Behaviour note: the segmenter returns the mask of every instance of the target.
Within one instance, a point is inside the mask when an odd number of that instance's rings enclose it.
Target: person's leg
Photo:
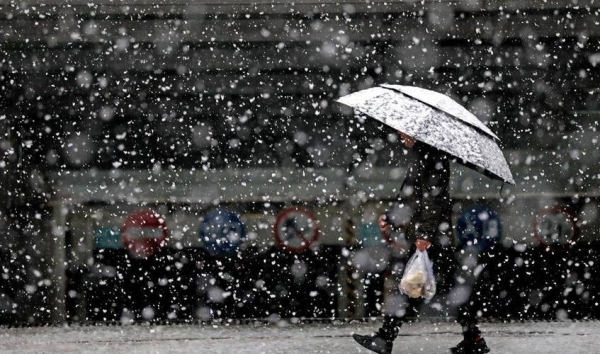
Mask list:
[[[362,335],[354,334],[353,337],[359,344],[368,349],[380,354],[390,354],[393,346],[393,342],[398,335],[400,327],[407,319],[415,316],[419,305],[422,301],[419,299],[413,299],[403,295],[405,299],[405,308],[401,315],[385,315],[382,326],[372,335]]]
[[[404,312],[401,316],[388,314],[384,315],[384,320],[382,325],[376,334],[385,339],[393,341],[398,335],[399,330],[402,325],[407,319],[416,317],[418,313],[418,307],[422,301],[421,299],[408,298],[410,297],[403,295],[405,299],[406,306]]]
[[[477,313],[482,309],[480,294],[480,288],[482,285],[481,278],[479,277],[471,284],[470,293],[466,301],[459,306],[457,314],[457,322],[461,325],[463,334],[463,340],[455,347],[451,348],[451,352],[455,354],[463,354],[486,353],[490,350],[482,336],[479,328],[478,327],[478,320]],[[481,257],[479,258],[478,264],[482,264]]]
[[[471,354],[488,353],[490,350],[477,325],[477,315],[476,315],[478,299],[477,291],[473,290],[469,299],[464,305],[460,307],[457,318],[457,322],[462,326],[463,336],[463,340],[455,347],[451,348],[451,352],[454,354]]]
[[[476,315],[475,297],[476,296],[473,291],[468,302],[459,308],[459,312],[457,318],[457,322],[461,325],[463,333],[464,339],[470,341],[475,339],[481,336],[481,332],[477,325],[478,323]],[[473,298],[473,302],[469,301]]]

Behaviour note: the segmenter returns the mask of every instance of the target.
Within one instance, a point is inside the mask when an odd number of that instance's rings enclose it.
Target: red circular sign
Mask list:
[[[122,240],[125,247],[134,258],[146,258],[155,254],[165,245],[168,238],[168,232],[165,219],[151,210],[138,210],[128,216],[121,229]]]
[[[298,207],[290,207],[280,212],[276,219],[274,234],[277,244],[283,248],[293,252],[302,252],[310,248],[312,244],[318,240],[320,234],[318,222],[314,214],[310,211],[306,209]]]
[[[550,246],[565,246],[573,243],[578,239],[580,231],[573,214],[565,208],[561,206],[555,206],[544,209],[536,216],[534,224],[534,235],[536,239],[541,245]]]

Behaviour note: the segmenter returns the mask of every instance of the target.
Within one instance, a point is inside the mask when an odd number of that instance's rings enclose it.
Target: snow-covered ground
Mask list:
[[[233,325],[111,326],[94,326],[7,328],[0,329],[0,353],[159,353],[208,353],[212,354],[269,353],[301,354],[318,353],[367,353],[350,338],[352,333],[370,333],[376,329],[380,322],[366,323],[320,324],[257,324]],[[546,354],[556,353],[565,354],[600,354],[600,322],[566,322],[496,324],[484,323],[480,326],[493,353]],[[460,341],[460,328],[456,323],[424,321],[404,326],[395,344],[393,353],[445,353],[446,349]]]

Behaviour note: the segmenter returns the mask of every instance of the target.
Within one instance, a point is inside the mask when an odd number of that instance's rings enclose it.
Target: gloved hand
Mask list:
[[[417,239],[416,243],[416,247],[419,251],[423,252],[424,251],[431,246],[431,242],[421,239]]]

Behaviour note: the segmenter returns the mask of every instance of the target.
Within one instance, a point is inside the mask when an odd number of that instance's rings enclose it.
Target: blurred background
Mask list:
[[[498,262],[485,272],[490,301],[480,316],[507,319],[599,319],[600,161],[599,139],[600,5],[592,0],[357,1],[353,2],[311,1],[280,2],[140,0],[0,1],[0,227],[0,322],[9,324],[78,322],[205,321],[217,318],[361,318],[378,315],[394,302],[393,290],[407,256],[402,232],[383,240],[375,223],[396,196],[410,158],[393,136],[368,125],[334,102],[339,96],[384,83],[420,86],[448,94],[475,114],[498,135],[518,185],[505,186],[455,165],[452,173],[453,219],[458,243],[478,239],[482,248],[499,244]],[[465,280],[474,273],[465,264]]]

